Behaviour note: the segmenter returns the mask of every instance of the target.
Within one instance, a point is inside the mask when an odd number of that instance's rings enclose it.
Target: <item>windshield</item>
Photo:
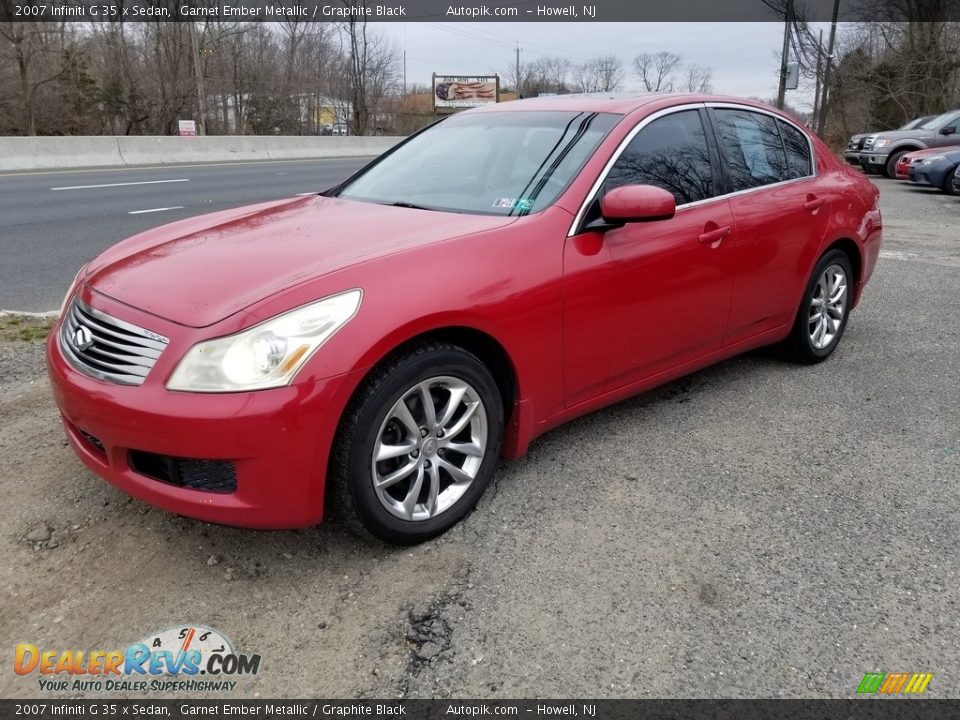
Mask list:
[[[917,128],[923,126],[927,122],[933,118],[930,116],[913,119],[907,123],[899,128],[897,130],[909,130]]]
[[[615,114],[579,112],[510,111],[469,113],[452,116],[413,138],[372,167],[340,188],[337,195],[341,197],[385,204],[411,205],[428,209],[478,214],[521,215],[539,211],[553,202],[572,180],[602,139],[621,117]]]
[[[921,128],[927,130],[936,129],[945,124],[956,116],[956,111],[950,111],[952,112],[945,113],[930,120],[922,125]]]

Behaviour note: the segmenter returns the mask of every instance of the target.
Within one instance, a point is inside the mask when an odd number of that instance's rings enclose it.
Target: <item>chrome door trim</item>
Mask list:
[[[815,149],[809,134],[795,123],[780,115],[762,108],[728,102],[701,102],[699,103],[687,103],[663,109],[644,118],[627,134],[614,151],[586,196],[577,213],[568,231],[567,238],[576,235],[585,214],[618,159],[635,136],[653,121],[672,113],[707,108],[718,108],[739,110],[764,114],[791,125],[806,138],[810,152],[812,174],[797,178],[715,196],[677,206],[677,211],[710,203],[770,188],[788,185],[818,177],[819,171]],[[721,149],[721,162],[723,161]]]

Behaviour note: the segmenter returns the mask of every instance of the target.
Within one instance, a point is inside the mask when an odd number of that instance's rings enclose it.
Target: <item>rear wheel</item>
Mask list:
[[[409,350],[378,369],[366,382],[343,420],[334,454],[331,478],[334,504],[340,519],[355,527],[361,527],[379,539],[396,544],[414,544],[441,534],[465,517],[479,501],[496,468],[503,432],[503,404],[493,376],[477,357],[457,346],[431,343]]]
[[[809,364],[821,362],[829,357],[836,348],[844,332],[849,315],[853,275],[849,257],[841,250],[831,250],[823,256],[814,269],[809,280],[790,336],[784,344],[784,349],[789,357],[798,362]]]

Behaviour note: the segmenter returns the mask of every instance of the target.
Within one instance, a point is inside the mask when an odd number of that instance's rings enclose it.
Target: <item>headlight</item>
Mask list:
[[[922,160],[921,164],[928,165],[945,159],[945,156],[941,155],[937,156],[933,156],[926,158]]]
[[[884,147],[889,144],[890,144],[891,140],[889,139],[879,139],[875,141],[874,148],[880,148]]]
[[[193,346],[181,360],[167,384],[169,390],[200,392],[236,392],[278,387],[289,384],[311,354],[356,314],[362,298],[362,290],[354,289],[287,312],[233,335],[202,342]]]
[[[61,304],[58,315],[62,316],[66,308],[67,303],[71,298],[75,291],[82,274],[85,272],[87,265],[85,264],[80,268],[65,295]]]

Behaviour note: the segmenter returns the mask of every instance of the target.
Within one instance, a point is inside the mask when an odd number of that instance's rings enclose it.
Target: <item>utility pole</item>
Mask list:
[[[824,76],[821,98],[819,109],[820,115],[818,119],[816,132],[819,136],[823,136],[828,110],[829,88],[835,43],[836,28],[838,19],[839,5],[839,0],[834,0],[834,5],[833,9]]]
[[[813,121],[810,126],[815,127],[819,117],[819,107],[821,87],[822,58],[823,56],[823,31],[819,30],[819,39],[817,47],[817,59],[815,83],[815,93],[813,111]]]
[[[205,108],[203,82],[198,40],[197,37],[196,24],[190,20],[190,34],[194,66],[195,78],[198,106],[198,115],[197,122],[198,134],[202,135],[206,135],[205,124]]]
[[[786,80],[790,44],[793,8],[793,0],[787,0],[785,15],[784,33],[781,60],[777,100],[776,105],[779,109],[783,109],[785,102]]]
[[[516,55],[515,78],[516,88],[515,88],[517,99],[521,99],[520,86],[521,82],[520,75],[520,49],[518,41],[516,47]]]
[[[406,51],[404,48],[403,55],[403,95],[406,96],[407,94],[407,70],[406,55]]]

